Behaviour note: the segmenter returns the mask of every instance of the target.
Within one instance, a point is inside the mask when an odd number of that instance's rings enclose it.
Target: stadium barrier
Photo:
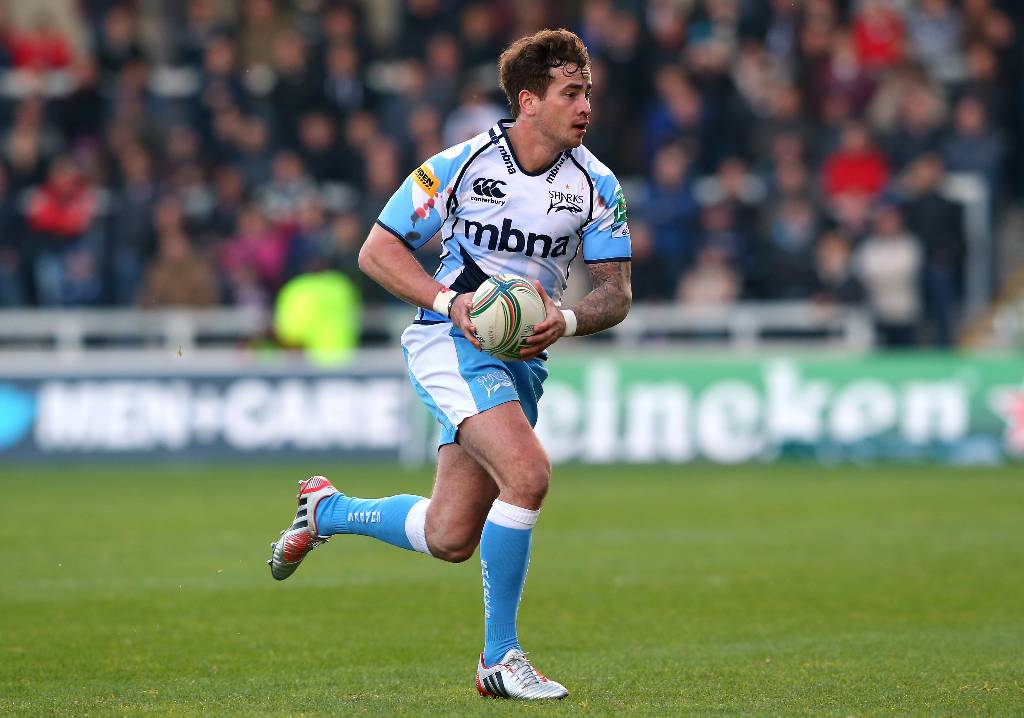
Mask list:
[[[272,316],[266,311],[251,307],[224,307],[198,310],[110,308],[104,309],[0,309],[0,362],[30,352],[62,354],[65,360],[78,360],[90,354],[159,349],[186,353],[243,346],[260,342],[272,334]],[[687,306],[674,303],[637,303],[623,322],[595,339],[624,346],[670,342],[743,350],[801,346],[840,348],[861,353],[873,347],[874,335],[871,321],[864,309],[802,301],[744,302],[718,306]],[[412,319],[413,309],[403,304],[365,307],[362,314],[363,345],[398,346],[401,334]]]
[[[949,354],[880,355],[854,358],[819,354],[775,357],[699,356],[668,350],[646,353],[562,351],[552,362],[537,429],[554,462],[635,463],[708,461],[722,463],[804,458],[827,462],[885,460],[997,463],[1024,457],[1024,361],[1019,357],[968,357]],[[227,357],[155,362],[50,363],[4,363],[0,372],[0,461],[144,458],[271,458],[378,459],[419,465],[433,460],[437,426],[413,394],[395,351],[365,352],[345,368],[327,369],[281,359],[259,362]]]

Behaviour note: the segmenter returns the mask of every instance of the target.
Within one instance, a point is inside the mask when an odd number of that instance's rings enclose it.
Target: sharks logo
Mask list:
[[[568,211],[574,214],[579,214],[583,212],[582,206],[584,199],[582,195],[568,193],[556,190],[549,190],[549,207],[546,214],[551,214],[551,212]]]
[[[514,388],[512,381],[506,374],[495,371],[491,371],[477,377],[477,381],[485,391],[488,398],[503,388]]]

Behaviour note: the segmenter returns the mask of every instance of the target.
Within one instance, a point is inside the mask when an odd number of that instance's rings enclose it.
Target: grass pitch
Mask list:
[[[340,537],[317,550],[287,582],[272,582],[266,564],[269,543],[293,516],[295,480],[320,469],[352,495],[429,492],[430,476],[383,467],[265,466],[260,467],[0,468],[0,530],[4,575],[0,590],[0,715],[598,715],[1019,716],[1024,712],[1024,471],[876,467],[841,469],[803,467],[559,468],[537,530],[521,618],[521,637],[539,668],[568,685],[572,696],[559,704],[525,705],[479,699],[471,681],[483,630],[478,561],[452,566],[359,537]]]

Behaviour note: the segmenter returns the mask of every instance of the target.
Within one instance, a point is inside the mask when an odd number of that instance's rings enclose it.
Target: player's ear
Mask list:
[[[536,111],[536,96],[530,91],[526,89],[521,89],[518,98],[520,110],[520,113],[531,117]]]

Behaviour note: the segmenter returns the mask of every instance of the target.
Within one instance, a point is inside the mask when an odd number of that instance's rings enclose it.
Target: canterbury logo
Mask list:
[[[474,179],[472,186],[473,191],[478,195],[493,198],[502,199],[507,195],[500,189],[499,185],[506,185],[505,181],[483,178]]]

